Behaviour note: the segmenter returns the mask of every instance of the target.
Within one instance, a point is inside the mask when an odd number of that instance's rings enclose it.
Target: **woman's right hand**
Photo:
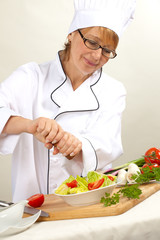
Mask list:
[[[56,136],[56,141],[58,141],[63,137],[64,133],[63,129],[60,126],[55,120],[47,118],[41,117],[30,121],[28,126],[27,128],[27,132],[34,135],[38,140],[45,144],[45,146],[49,149],[51,149],[53,147],[54,143],[54,139]]]

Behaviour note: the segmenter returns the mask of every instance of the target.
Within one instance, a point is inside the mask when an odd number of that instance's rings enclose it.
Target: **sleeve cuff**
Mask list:
[[[1,118],[0,125],[0,134],[1,134],[6,123],[11,116],[21,116],[12,110],[8,108],[4,107],[0,107],[0,114]]]

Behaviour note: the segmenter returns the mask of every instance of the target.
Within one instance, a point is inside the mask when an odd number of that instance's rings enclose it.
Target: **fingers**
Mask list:
[[[38,134],[39,133],[44,137],[45,137],[49,134],[52,129],[52,125],[50,121],[40,121],[38,126],[37,129]]]
[[[70,156],[73,157],[79,153],[82,149],[82,143],[80,143],[82,142],[78,143],[78,145],[71,151]]]
[[[37,138],[40,142],[44,143],[46,148],[51,149],[53,146],[52,141],[55,137],[59,131],[59,126],[55,120],[41,117],[34,120],[30,121],[30,123],[28,127],[27,132],[33,134],[35,138]],[[58,137],[61,137],[62,133],[61,134],[59,133],[60,136]]]
[[[46,138],[46,141],[51,142],[53,143],[51,144],[55,144],[60,141],[60,138],[61,140],[65,132],[64,131],[60,126],[60,125],[57,124],[57,128],[58,128],[56,133],[56,135],[54,131],[51,131]]]
[[[53,156],[54,155],[55,155],[60,152],[59,151],[57,148],[57,147],[54,146]]]
[[[53,144],[51,143],[45,143],[44,145],[47,149],[51,149],[53,146]]]
[[[57,144],[56,146],[60,153],[64,154],[62,155],[69,157],[67,156],[73,157],[79,153],[82,149],[82,143],[73,135],[69,133],[65,132],[65,133],[62,138]]]
[[[57,134],[58,130],[58,125],[55,120],[44,118],[40,118],[39,122],[38,123],[37,132],[42,135],[45,139],[46,137],[46,143],[51,142]]]

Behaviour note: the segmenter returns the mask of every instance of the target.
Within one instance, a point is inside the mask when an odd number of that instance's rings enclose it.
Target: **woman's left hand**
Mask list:
[[[69,159],[72,159],[75,155],[79,154],[82,149],[82,144],[80,140],[70,133],[69,132],[65,132],[63,136],[54,146],[55,146],[54,149],[53,153],[54,155],[60,152],[61,153]]]

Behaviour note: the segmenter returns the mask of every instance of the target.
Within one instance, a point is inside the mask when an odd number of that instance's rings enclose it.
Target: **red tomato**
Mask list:
[[[78,184],[77,180],[74,180],[68,183],[66,183],[67,186],[73,188],[78,186]]]
[[[145,154],[144,159],[145,157],[145,162],[148,163],[152,163],[150,164],[156,163],[160,165],[160,149],[154,148],[150,148]]]
[[[157,163],[153,164],[150,165],[146,163],[146,164],[143,165],[141,170],[142,175],[144,172],[142,169],[145,168],[149,167],[152,172],[152,168],[154,168],[158,167],[159,168],[160,167]]]
[[[103,183],[104,182],[104,178],[101,179],[94,182],[89,183],[88,185],[88,189],[91,190],[99,188]]]
[[[114,178],[112,176],[108,176],[108,178],[112,181],[114,181]]]
[[[33,207],[35,207],[33,208],[39,207],[43,204],[44,200],[44,195],[42,194],[36,194],[27,199],[29,201],[28,204]]]

